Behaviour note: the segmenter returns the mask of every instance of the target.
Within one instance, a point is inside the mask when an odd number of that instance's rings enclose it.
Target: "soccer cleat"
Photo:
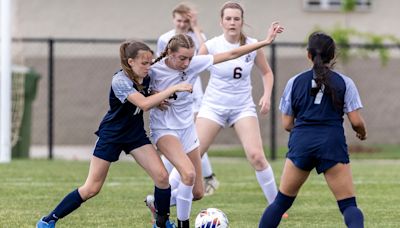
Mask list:
[[[162,227],[158,227],[154,221],[153,228],[176,228],[178,227],[174,224],[176,223],[174,223],[169,220],[167,220],[165,224],[166,225]]]
[[[208,177],[204,177],[204,188],[205,190],[204,195],[207,196],[212,195],[219,186],[219,182],[216,178],[215,174],[213,173],[212,175]]]
[[[156,227],[155,224],[157,214],[156,215],[156,210],[154,202],[155,202],[155,199],[153,195],[147,195],[144,201],[146,205],[149,209],[151,213],[152,217],[151,223],[153,223],[154,225],[154,227]]]
[[[164,227],[169,228],[176,228],[176,227],[175,223],[174,223],[169,220],[166,221],[166,226]]]
[[[43,217],[37,222],[36,227],[37,228],[55,228],[55,221],[53,220],[49,221],[48,223],[44,221],[43,220],[44,217]]]

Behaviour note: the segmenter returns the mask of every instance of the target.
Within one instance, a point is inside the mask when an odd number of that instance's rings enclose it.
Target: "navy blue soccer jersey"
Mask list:
[[[290,134],[288,156],[301,157],[314,156],[324,159],[342,161],[347,159],[348,155],[343,126],[343,114],[362,108],[361,101],[356,87],[351,79],[334,71],[330,71],[329,84],[337,102],[334,103],[330,94],[325,89],[317,90],[313,89],[316,85],[314,80],[314,74],[312,69],[295,76],[288,81],[280,103],[280,109],[283,113],[294,117],[294,126]]]
[[[144,127],[143,114],[142,110],[127,100],[128,96],[133,93],[139,92],[145,96],[149,95],[149,89],[150,77],[144,78],[142,85],[143,87],[141,91],[136,86],[122,70],[113,75],[112,84],[109,96],[109,103],[110,107],[100,124],[99,129],[94,133],[106,142],[119,143],[127,143],[139,140],[144,137],[147,137]]]

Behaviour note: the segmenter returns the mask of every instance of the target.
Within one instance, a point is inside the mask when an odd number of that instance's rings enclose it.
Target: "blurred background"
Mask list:
[[[12,6],[13,64],[28,67],[31,75],[26,77],[24,84],[13,83],[14,88],[23,87],[24,95],[14,95],[13,118],[13,133],[17,140],[13,155],[20,154],[36,157],[47,157],[51,152],[55,157],[75,159],[89,156],[96,139],[94,134],[102,118],[108,109],[108,98],[112,76],[119,68],[119,45],[123,40],[133,38],[145,41],[154,50],[157,37],[173,28],[171,11],[180,1],[173,0],[163,1],[149,0],[145,1],[129,0],[110,1],[102,0],[68,0],[38,0],[32,1],[14,0]],[[370,0],[244,0],[238,1],[244,8],[245,34],[251,37],[263,39],[271,22],[278,21],[285,27],[285,32],[276,39],[274,45],[265,48],[266,56],[275,73],[275,107],[268,116],[260,116],[260,123],[264,145],[268,148],[274,147],[285,148],[288,136],[280,126],[280,114],[276,107],[288,79],[311,66],[306,57],[305,43],[309,34],[317,29],[331,33],[342,46],[335,68],[353,79],[358,87],[364,107],[362,113],[366,120],[369,131],[369,139],[361,144],[345,122],[348,143],[355,150],[375,150],[379,145],[400,146],[400,121],[397,117],[400,107],[399,97],[400,73],[399,44],[400,30],[393,26],[400,18],[398,12],[400,2],[395,0],[374,1]],[[222,31],[219,24],[221,7],[225,1],[216,0],[212,1],[189,1],[198,11],[198,21],[208,39],[220,35]],[[239,146],[240,144],[233,130],[227,129],[219,134],[214,146]],[[261,79],[255,70],[252,77],[254,100],[256,105],[262,94]],[[208,72],[202,74],[203,88],[207,86]],[[14,118],[23,114],[24,118]]]

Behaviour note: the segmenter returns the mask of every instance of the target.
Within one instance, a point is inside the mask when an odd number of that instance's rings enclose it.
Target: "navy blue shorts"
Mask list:
[[[297,168],[307,171],[311,171],[314,167],[315,168],[318,174],[323,173],[338,163],[341,163],[346,164],[350,162],[347,160],[341,161],[337,161],[312,157],[286,157],[291,160]]]
[[[93,154],[93,155],[99,158],[107,161],[112,162],[118,161],[121,152],[124,151],[128,155],[131,151],[144,145],[151,144],[150,140],[146,137],[142,137],[141,139],[131,142],[127,143],[117,143],[107,142],[98,137]]]

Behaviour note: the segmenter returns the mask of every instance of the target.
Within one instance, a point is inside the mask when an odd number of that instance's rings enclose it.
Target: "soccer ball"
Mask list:
[[[195,228],[228,228],[229,226],[229,222],[227,217],[224,212],[216,208],[207,208],[209,209],[204,209],[200,211],[200,212],[197,216],[195,222]]]

